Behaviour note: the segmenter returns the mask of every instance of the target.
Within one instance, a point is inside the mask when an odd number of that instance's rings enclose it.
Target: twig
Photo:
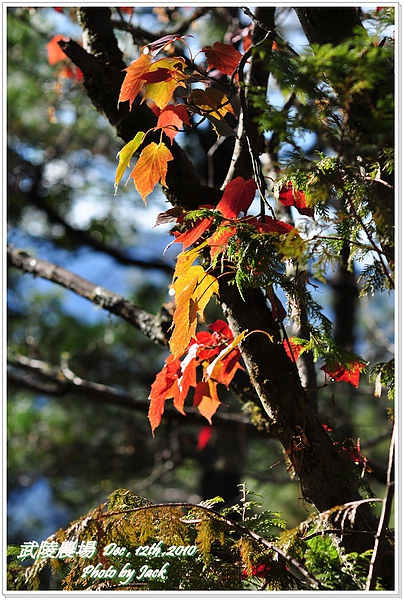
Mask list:
[[[387,475],[387,483],[385,496],[383,500],[382,509],[375,540],[374,548],[369,568],[366,586],[366,592],[375,589],[383,554],[386,544],[385,536],[389,521],[391,512],[394,494],[394,463],[395,441],[395,427],[393,427],[389,452],[389,457]]]

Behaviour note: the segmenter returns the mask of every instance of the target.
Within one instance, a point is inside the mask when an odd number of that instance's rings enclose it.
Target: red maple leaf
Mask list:
[[[161,128],[170,139],[171,143],[173,143],[173,139],[181,129],[184,123],[189,124],[189,117],[188,112],[185,106],[181,104],[177,105],[170,105],[163,109],[159,114],[156,129]]]
[[[292,362],[296,362],[300,355],[303,347],[302,345],[294,342],[293,338],[283,339],[283,345],[288,356],[292,361]]]
[[[247,222],[255,227],[258,231],[266,233],[277,233],[282,234],[289,233],[295,229],[293,226],[287,223],[273,218],[266,215],[264,223],[256,218],[248,218]]]
[[[237,218],[237,217],[240,212],[245,214],[253,201],[257,187],[253,178],[246,180],[243,177],[239,176],[228,183],[221,199],[216,208],[221,212],[223,216],[229,219]]]
[[[226,225],[221,227],[209,238],[208,243],[210,248],[210,252],[211,260],[213,261],[217,255],[223,251],[227,247],[229,240],[237,231],[236,226],[230,225],[232,226]]]
[[[231,45],[220,42],[215,42],[213,47],[207,46],[202,49],[206,56],[209,69],[217,69],[223,73],[231,76],[237,68],[242,56],[240,52]]]
[[[197,447],[197,451],[201,451],[205,448],[212,436],[213,432],[213,428],[210,426],[203,426],[200,431],[198,435]]]
[[[228,324],[224,321],[220,319],[219,319],[213,323],[209,325],[209,328],[213,331],[218,333],[227,341],[231,341],[233,338],[233,334]]]
[[[161,423],[161,418],[164,412],[165,399],[174,398],[178,391],[178,378],[181,374],[181,364],[179,360],[172,360],[171,354],[166,361],[162,370],[158,373],[154,382],[151,388],[151,392],[149,397],[150,401],[148,416],[151,426],[153,435],[156,428]]]
[[[181,234],[177,235],[174,243],[183,243],[183,250],[195,243],[201,236],[205,232],[210,228],[213,222],[213,218],[202,218],[195,226]]]
[[[355,387],[359,387],[360,373],[366,368],[366,364],[359,361],[355,361],[348,367],[341,365],[336,364],[328,365],[324,365],[320,368],[333,380],[338,381],[344,381],[349,383]]]
[[[312,208],[308,207],[306,197],[304,193],[294,188],[292,182],[289,182],[280,189],[278,200],[285,206],[294,206],[301,214],[313,217],[314,213]]]

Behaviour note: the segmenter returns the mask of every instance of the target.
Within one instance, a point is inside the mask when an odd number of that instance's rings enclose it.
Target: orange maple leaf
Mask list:
[[[167,106],[160,112],[157,124],[156,129],[162,128],[164,132],[169,138],[172,144],[174,138],[181,129],[184,123],[188,123],[189,121],[188,111],[184,105],[180,104],[175,106],[171,105]]]
[[[130,176],[134,181],[135,185],[145,204],[147,204],[145,199],[153,190],[156,184],[160,181],[163,186],[167,187],[166,180],[167,169],[169,161],[173,160],[173,156],[165,144],[161,142],[157,144],[154,141],[144,148]]]
[[[221,120],[228,113],[235,114],[232,106],[226,94],[220,90],[213,88],[208,88],[205,90],[197,89],[192,91],[191,101],[194,105],[215,118]]]
[[[204,47],[202,50],[205,54],[207,59],[209,69],[215,68],[227,75],[232,75],[237,68],[240,60],[242,56],[240,52],[231,45],[220,42],[214,42],[213,48],[209,46]]]
[[[141,90],[145,82],[143,77],[149,70],[151,61],[149,56],[147,54],[143,54],[126,69],[126,75],[121,88],[118,103],[129,100],[129,106],[130,110],[135,99]]]
[[[66,55],[57,42],[66,38],[62,35],[55,35],[46,45],[48,58],[48,62],[51,66],[66,59]]]
[[[220,401],[217,394],[217,382],[211,379],[207,381],[199,382],[196,387],[194,398],[194,406],[196,406],[201,414],[212,424],[212,417],[216,412],[220,404]]]
[[[154,382],[151,388],[151,392],[149,397],[150,401],[148,416],[151,426],[153,435],[156,428],[160,424],[164,409],[166,399],[174,398],[178,390],[177,380],[181,374],[181,364],[179,360],[173,360],[171,354],[166,361],[162,370],[158,373]]]
[[[176,358],[182,355],[185,351],[191,339],[196,334],[197,320],[198,313],[202,319],[204,310],[210,299],[213,294],[218,292],[218,280],[213,276],[206,273],[200,265],[189,266],[185,276],[178,277],[173,286],[175,292],[176,308],[173,317],[173,323],[174,329],[169,343],[172,354]]]

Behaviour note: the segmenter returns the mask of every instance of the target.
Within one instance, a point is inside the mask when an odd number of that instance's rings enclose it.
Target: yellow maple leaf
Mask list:
[[[226,94],[219,90],[214,88],[209,88],[204,91],[199,89],[193,90],[191,99],[192,103],[204,112],[208,113],[208,115],[220,120],[228,113],[234,114],[234,111],[230,102]]]
[[[184,71],[186,64],[184,60],[179,56],[174,58],[164,58],[151,64],[147,75],[145,89],[144,99],[148,98],[154,101],[160,109],[164,109],[170,101],[174,91],[178,86],[185,87],[185,81],[188,77]]]
[[[166,176],[169,161],[173,160],[173,156],[167,147],[162,141],[158,144],[153,142],[144,148],[130,176],[134,181],[135,185],[145,204],[147,204],[145,199],[153,190],[155,186],[159,181],[166,187]]]
[[[198,265],[190,267],[185,275],[177,278],[173,286],[175,292],[176,308],[173,317],[173,332],[169,343],[171,352],[175,358],[180,357],[186,350],[192,337],[195,335],[196,331],[198,314],[203,319],[203,312],[211,297],[214,293],[218,294],[219,287],[217,279],[212,275],[205,273],[204,269]]]
[[[119,163],[116,171],[115,186],[115,195],[117,194],[118,186],[121,180],[126,169],[129,165],[132,157],[134,153],[143,141],[145,136],[145,132],[139,131],[136,135],[131,141],[124,146],[118,154],[119,158]]]

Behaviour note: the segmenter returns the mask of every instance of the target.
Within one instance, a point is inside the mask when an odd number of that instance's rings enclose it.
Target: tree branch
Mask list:
[[[389,454],[389,458],[387,474],[387,484],[385,496],[383,500],[382,510],[375,538],[374,548],[370,564],[366,586],[366,591],[374,590],[376,587],[377,579],[379,575],[380,567],[383,560],[387,542],[386,537],[393,502],[395,482],[394,479],[394,465],[395,443],[395,426],[392,433]]]
[[[81,277],[62,267],[48,261],[31,257],[26,252],[17,250],[8,244],[7,250],[8,264],[28,273],[53,282],[69,290],[103,308],[109,312],[124,319],[131,325],[139,330],[151,340],[162,345],[166,346],[168,342],[168,329],[171,324],[171,318],[166,310],[159,316],[152,315],[123,297],[107,289],[97,285]]]
[[[82,26],[86,50],[72,40],[59,42],[60,46],[67,56],[82,70],[84,77],[84,85],[90,99],[95,107],[116,129],[118,135],[126,143],[132,140],[139,131],[147,131],[156,125],[157,119],[146,104],[140,104],[140,99],[136,100],[131,112],[127,103],[117,104],[126,66],[119,51],[106,48],[108,44],[117,47],[117,41],[113,33],[110,8],[78,8]],[[169,148],[174,158],[168,165],[166,196],[173,204],[192,210],[205,203],[217,204],[222,195],[220,189],[206,187],[186,152],[175,142]],[[148,135],[148,142],[153,140],[153,135]]]
[[[132,394],[122,392],[111,386],[82,379],[78,376],[65,363],[58,366],[51,365],[44,361],[13,353],[8,360],[8,380],[12,383],[46,395],[61,397],[70,394],[98,403],[114,405],[140,412],[146,416],[149,408],[149,401],[137,400]],[[269,435],[265,432],[259,431],[245,415],[232,414],[218,411],[213,418],[213,426],[234,432],[237,428],[242,428],[246,435],[258,436]],[[188,407],[186,417],[187,423],[199,424],[203,422],[201,415],[196,408]],[[181,419],[183,416],[174,407],[167,405],[164,412],[164,419],[171,420]]]

